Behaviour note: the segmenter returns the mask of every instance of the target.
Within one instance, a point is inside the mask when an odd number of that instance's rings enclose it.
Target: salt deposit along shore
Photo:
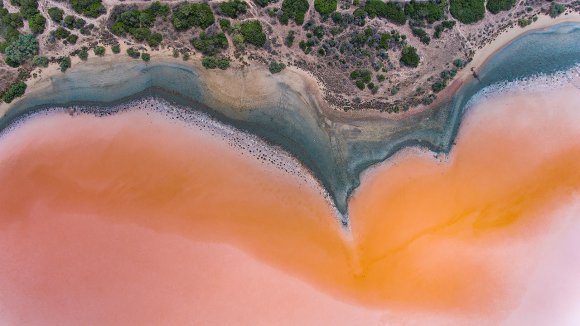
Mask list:
[[[140,110],[124,110],[103,116],[77,111],[40,114],[5,132],[0,139],[0,242],[1,278],[11,282],[0,282],[0,321],[11,323],[69,323],[83,319],[106,324],[148,323],[179,324],[197,323],[287,324],[373,324],[525,323],[533,315],[552,323],[574,321],[574,309],[565,303],[580,299],[580,289],[560,283],[578,284],[576,251],[579,227],[577,198],[580,187],[580,157],[578,115],[580,92],[571,81],[558,87],[548,78],[515,83],[500,95],[479,97],[465,117],[456,144],[448,156],[433,157],[433,153],[406,150],[366,172],[350,203],[351,228],[347,233],[336,220],[334,209],[309,175],[285,153],[271,149],[256,138],[238,132],[194,112],[184,124],[182,113],[155,99],[139,102]],[[250,150],[260,148],[267,158]],[[538,93],[544,82],[551,86]]]

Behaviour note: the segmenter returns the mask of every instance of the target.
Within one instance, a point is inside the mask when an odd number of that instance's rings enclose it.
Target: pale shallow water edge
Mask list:
[[[77,67],[51,81],[51,87],[44,92],[28,95],[0,120],[1,129],[28,112],[56,105],[93,104],[113,106],[136,97],[156,96],[205,112],[218,120],[259,137],[271,144],[280,146],[304,164],[326,188],[342,215],[343,224],[348,225],[348,199],[352,191],[360,184],[359,175],[370,166],[382,162],[401,149],[410,146],[420,146],[436,152],[447,153],[451,148],[467,102],[482,89],[506,81],[513,81],[540,73],[551,74],[576,66],[580,57],[580,23],[563,23],[545,30],[526,33],[495,54],[479,71],[479,79],[466,83],[450,100],[439,107],[412,115],[404,119],[394,120],[387,118],[353,118],[346,113],[325,111],[315,97],[305,89],[296,89],[281,76],[264,75],[265,82],[274,86],[261,107],[250,108],[243,113],[223,105],[213,97],[213,90],[208,88],[199,71],[185,65],[161,63],[148,64],[133,62],[121,65],[107,66],[103,71],[88,64],[83,67]],[[232,82],[239,83],[249,83],[243,76],[236,75]]]

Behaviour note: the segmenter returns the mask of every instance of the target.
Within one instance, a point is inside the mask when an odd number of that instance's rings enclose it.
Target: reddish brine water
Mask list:
[[[574,321],[574,303],[580,299],[580,258],[573,248],[580,245],[577,196],[580,185],[580,90],[570,88],[535,93],[515,93],[481,101],[466,117],[455,146],[448,158],[410,148],[366,172],[350,203],[351,230],[343,230],[327,200],[302,169],[290,174],[228,143],[228,139],[149,110],[132,110],[105,117],[56,113],[34,117],[0,138],[0,322],[11,324],[298,324],[333,324],[438,323],[459,322],[480,323],[546,321]]]

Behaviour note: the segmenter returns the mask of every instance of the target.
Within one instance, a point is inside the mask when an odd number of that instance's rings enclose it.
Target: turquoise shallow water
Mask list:
[[[343,215],[343,223],[348,223],[347,206],[349,194],[358,186],[360,173],[373,164],[383,161],[403,147],[420,145],[438,152],[449,152],[468,101],[484,88],[502,82],[515,80],[539,74],[548,74],[569,69],[580,62],[580,23],[563,23],[546,30],[530,32],[517,39],[493,56],[479,71],[480,80],[473,80],[463,85],[450,101],[439,107],[399,120],[346,118],[342,115],[323,112],[314,99],[293,89],[281,80],[271,77],[271,82],[278,86],[270,106],[253,108],[247,115],[240,115],[238,111],[216,105],[195,68],[182,64],[132,62],[123,64],[109,65],[96,74],[89,65],[76,67],[64,74],[53,78],[51,88],[27,96],[16,104],[0,121],[0,129],[5,128],[27,114],[56,105],[95,105],[97,110],[110,111],[114,104],[146,96],[156,96],[185,106],[192,110],[201,110],[223,122],[259,136],[274,145],[280,146],[302,161],[322,183],[333,198],[338,209]]]

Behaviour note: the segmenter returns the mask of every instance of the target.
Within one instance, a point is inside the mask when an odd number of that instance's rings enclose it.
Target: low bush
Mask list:
[[[202,65],[207,69],[213,69],[218,68],[224,70],[225,70],[230,66],[230,62],[229,59],[221,57],[209,56],[207,56],[202,59]]]
[[[241,15],[246,13],[248,7],[245,1],[239,0],[229,0],[227,1],[221,2],[218,6],[220,13],[228,17],[235,18],[237,18]]]
[[[5,93],[4,93],[3,97],[3,101],[7,103],[11,103],[14,99],[14,98],[22,96],[25,93],[27,86],[24,82],[20,81],[11,85]]]
[[[412,67],[417,67],[420,61],[419,55],[417,53],[415,48],[411,46],[407,46],[402,49],[401,56],[401,61],[404,65]]]
[[[314,0],[314,4],[315,10],[319,12],[322,15],[327,15],[332,13],[336,11],[337,5],[337,0]]]
[[[182,3],[173,10],[172,22],[175,29],[180,30],[186,30],[194,27],[198,27],[205,29],[210,26],[215,22],[215,18],[209,5],[204,3]]]
[[[266,42],[266,34],[263,32],[262,27],[260,22],[256,20],[251,20],[249,21],[245,21],[240,24],[240,32],[244,39],[246,43],[249,43],[257,47],[262,47]]]
[[[450,11],[451,15],[461,22],[465,24],[470,24],[482,20],[485,14],[485,9],[484,0],[450,0]]]
[[[64,72],[71,67],[71,61],[70,57],[67,56],[60,59],[60,64],[59,64],[61,72],[65,73]]]
[[[278,73],[285,69],[286,67],[285,63],[271,62],[269,66],[269,71],[273,74]]]

